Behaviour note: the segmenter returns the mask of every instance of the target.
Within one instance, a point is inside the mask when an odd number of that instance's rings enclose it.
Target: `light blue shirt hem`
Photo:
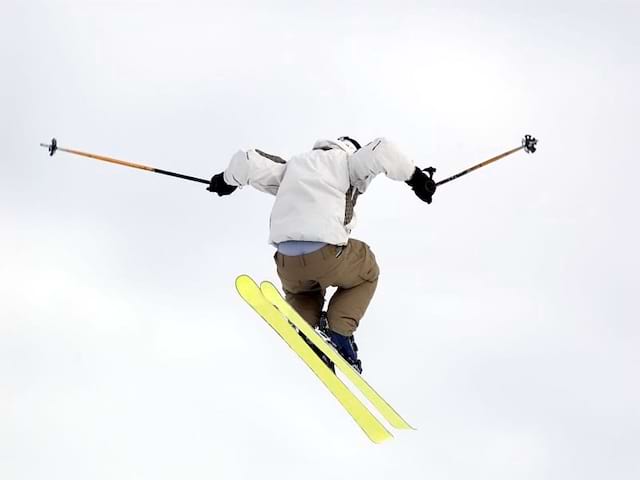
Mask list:
[[[283,241],[285,242],[280,242],[277,246],[278,251],[283,255],[290,256],[297,256],[311,253],[316,251],[322,248],[328,244],[324,242],[308,241]]]

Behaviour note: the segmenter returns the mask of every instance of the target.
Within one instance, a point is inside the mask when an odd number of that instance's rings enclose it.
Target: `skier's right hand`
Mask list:
[[[406,183],[410,186],[418,198],[427,203],[432,204],[432,197],[436,190],[436,185],[434,180],[418,167],[416,167],[412,176]],[[426,169],[432,176],[435,169],[431,167]]]
[[[221,196],[229,195],[234,192],[238,188],[235,186],[229,185],[225,182],[223,176],[223,172],[218,174],[214,175],[211,179],[209,186],[207,190],[213,193],[214,192]]]

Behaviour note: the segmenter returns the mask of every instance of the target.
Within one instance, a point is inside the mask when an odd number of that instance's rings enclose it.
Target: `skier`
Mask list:
[[[326,315],[328,326],[324,331],[341,355],[358,371],[362,371],[353,335],[373,296],[378,282],[379,268],[373,253],[366,243],[350,237],[355,218],[353,208],[359,195],[365,192],[374,177],[381,173],[393,180],[406,182],[420,199],[430,204],[436,187],[432,177],[434,169],[426,169],[431,175],[425,174],[391,142],[384,138],[378,138],[363,147],[355,139],[345,136],[335,140],[318,140],[310,151],[295,155],[287,161],[257,149],[242,150],[233,155],[227,168],[212,177],[208,190],[222,196],[231,194],[239,187],[250,185],[258,190],[276,196],[271,213],[269,242],[277,248],[274,258],[278,273],[287,300],[313,328],[320,326],[326,290],[330,286],[338,288],[330,299]]]

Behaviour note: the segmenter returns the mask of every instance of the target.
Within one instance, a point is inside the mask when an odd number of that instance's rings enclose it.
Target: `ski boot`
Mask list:
[[[323,338],[328,343],[333,346],[336,350],[358,373],[362,373],[362,366],[361,362],[357,357],[358,348],[355,342],[353,335],[346,337],[329,329],[327,311],[323,311],[322,310],[318,327],[318,332]]]
[[[353,335],[349,336],[345,336],[333,331],[334,330],[327,329],[326,333],[332,344],[338,352],[358,373],[362,374],[362,366],[361,362],[357,357],[358,348],[355,342]]]

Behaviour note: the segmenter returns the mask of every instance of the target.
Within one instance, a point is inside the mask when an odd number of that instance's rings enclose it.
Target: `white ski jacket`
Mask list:
[[[288,162],[255,149],[236,152],[224,173],[224,179],[227,184],[241,187],[250,185],[260,191],[272,194],[276,197],[271,214],[269,242],[274,245],[284,241],[317,241],[337,245],[345,245],[355,224],[353,209],[358,194],[364,193],[374,177],[381,173],[393,180],[406,181],[411,177],[415,169],[414,163],[398,150],[394,144],[383,138],[378,138],[352,154],[349,145],[340,141],[328,140],[318,140],[311,151],[292,156]]]

